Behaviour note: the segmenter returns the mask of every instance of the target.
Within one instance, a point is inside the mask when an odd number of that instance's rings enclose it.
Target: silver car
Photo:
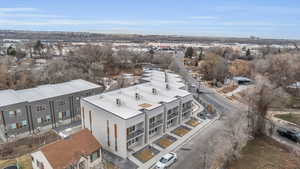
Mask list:
[[[160,158],[160,159],[155,165],[155,169],[165,169],[169,167],[171,165],[177,161],[177,157],[176,153],[170,152],[172,153],[169,153]]]

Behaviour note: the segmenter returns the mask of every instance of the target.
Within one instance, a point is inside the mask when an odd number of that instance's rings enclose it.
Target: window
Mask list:
[[[93,154],[92,152],[91,158],[91,162],[95,161],[96,159],[100,157],[100,153],[98,149],[97,152],[96,150]]]
[[[172,110],[170,110],[172,109],[168,110],[168,115],[172,114]]]
[[[65,101],[60,101],[59,100],[58,105],[61,106],[65,105]]]
[[[47,115],[46,118],[47,119],[44,121],[49,122],[51,121],[51,115]]]
[[[38,112],[43,111],[46,109],[45,106],[41,105],[37,106],[36,108]]]
[[[44,169],[44,166],[42,162],[39,162],[37,159],[37,167],[40,169]]]
[[[79,101],[80,99],[80,97],[76,97],[76,100]]]
[[[135,131],[135,126],[132,126],[128,128],[128,132],[129,134]]]
[[[43,120],[40,116],[38,119],[37,117],[37,121],[39,124],[43,122]]]
[[[27,125],[27,120],[25,120],[21,121],[21,123],[20,128],[28,126]]]
[[[67,111],[65,114],[65,115],[67,118],[70,117],[70,111]]]
[[[9,117],[16,117],[16,111],[9,111],[8,114],[9,112]]]
[[[149,135],[153,135],[153,134],[157,133],[158,129],[157,127],[149,131]]]
[[[150,118],[149,123],[150,121],[150,124],[155,122],[155,117],[151,117],[153,118]]]
[[[16,123],[12,123],[11,125],[11,129],[16,129],[17,128],[17,124]]]
[[[137,137],[137,138],[130,140],[127,142],[127,147],[128,147],[136,143],[140,140],[140,137]]]
[[[16,110],[17,114],[21,114],[21,109],[18,109]]]
[[[66,116],[66,112],[59,112],[58,115],[60,120],[63,120]]]

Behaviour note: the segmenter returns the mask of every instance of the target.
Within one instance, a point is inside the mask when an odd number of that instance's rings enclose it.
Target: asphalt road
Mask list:
[[[183,75],[184,79],[192,86],[196,86],[196,90],[197,88],[203,93],[198,96],[201,98],[201,100],[202,100],[213,105],[218,111],[223,112],[235,110],[239,110],[241,109],[245,110],[247,109],[246,106],[242,107],[240,106],[238,107],[230,102],[228,100],[221,96],[213,90],[205,87],[199,83],[196,79],[193,78],[185,67],[182,61],[184,56],[183,53],[178,53],[174,58],[174,60],[177,65],[179,69],[180,74]],[[193,94],[197,96],[199,95],[196,93]]]
[[[211,89],[206,88],[198,83],[188,72],[188,71],[182,63],[183,53],[179,53],[175,58],[175,62],[179,68],[180,73],[190,85],[196,86],[198,88],[203,92],[199,96],[201,100],[205,102],[213,105],[218,112],[224,112],[224,119],[218,120],[208,127],[197,134],[193,139],[186,143],[176,152],[178,157],[178,161],[171,166],[172,169],[206,169],[206,164],[207,166],[211,165],[211,159],[217,156],[218,150],[226,147],[226,144],[230,144],[229,140],[224,137],[232,130],[233,126],[237,126],[240,130],[239,132],[244,132],[247,127],[247,122],[246,118],[240,118],[247,113],[245,113],[246,107],[238,105],[234,105]],[[199,94],[194,93],[195,97]]]

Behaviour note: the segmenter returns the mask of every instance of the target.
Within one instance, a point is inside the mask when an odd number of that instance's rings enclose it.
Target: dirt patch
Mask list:
[[[152,158],[157,154],[160,152],[154,148],[150,146],[146,146],[148,147],[145,147],[141,150],[133,154],[133,156],[134,156],[140,161],[144,163],[148,161]]]
[[[186,127],[181,126],[177,128],[172,131],[172,133],[173,133],[181,137],[187,134],[187,133],[191,130]]]
[[[190,126],[195,127],[199,125],[200,124],[199,121],[198,121],[194,119],[191,119],[184,124],[186,124]]]
[[[241,157],[241,158],[237,160],[232,162],[228,168],[229,169],[296,169],[300,164],[300,158],[298,157],[294,154],[288,151],[288,150],[285,146],[270,138],[266,137],[262,137],[256,139],[249,142],[246,147],[242,150]]]
[[[166,135],[156,141],[155,143],[159,146],[163,148],[167,148],[168,147],[172,144],[177,140],[176,138],[168,135]]]
[[[54,131],[50,131],[45,133],[33,136],[26,137],[12,142],[6,143],[4,143],[0,145],[0,158],[1,160],[12,159],[19,157],[25,154],[30,153],[33,151],[46,144],[48,144],[57,140],[60,138]]]
[[[287,114],[276,114],[274,117],[290,122],[295,124],[299,126],[300,126],[300,114],[297,114],[289,113]]]

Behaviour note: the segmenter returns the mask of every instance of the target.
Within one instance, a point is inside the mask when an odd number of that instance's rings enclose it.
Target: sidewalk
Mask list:
[[[182,147],[183,144],[191,140],[193,137],[194,136],[218,119],[218,116],[213,119],[201,120],[196,116],[197,114],[198,113],[204,110],[204,107],[194,100],[195,107],[193,109],[192,113],[192,117],[194,117],[200,121],[200,124],[197,126],[193,128],[194,127],[188,126],[188,127],[192,129],[192,130],[182,137],[180,137],[170,132],[166,132],[166,134],[170,135],[176,138],[178,140],[165,149],[162,148],[154,144],[149,144],[160,151],[159,154],[158,154],[151,159],[145,163],[141,163],[141,162],[131,155],[129,158],[132,162],[136,163],[139,167],[138,169],[144,169],[153,168],[156,162],[164,155],[170,152],[175,151]],[[187,126],[187,125],[183,123],[182,125],[185,126]]]

